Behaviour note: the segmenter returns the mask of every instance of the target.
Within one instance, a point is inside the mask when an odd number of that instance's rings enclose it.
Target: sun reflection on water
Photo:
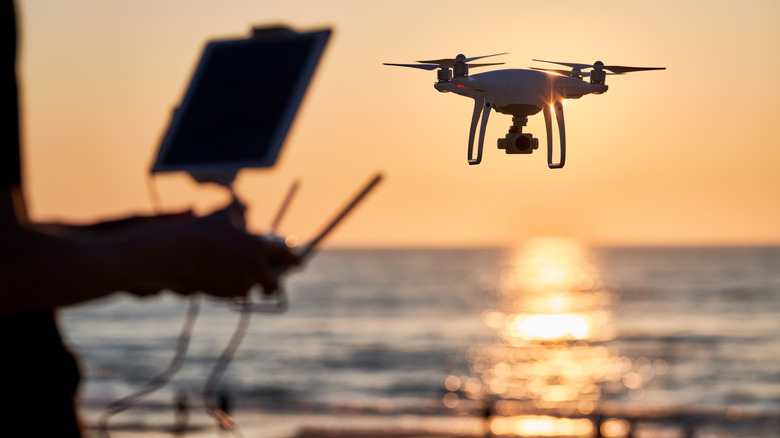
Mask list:
[[[592,436],[597,425],[588,417],[597,410],[600,400],[607,394],[629,391],[634,396],[641,397],[642,388],[653,376],[654,365],[644,358],[641,364],[620,356],[618,350],[607,343],[615,336],[609,319],[614,297],[606,288],[587,249],[576,241],[556,238],[545,238],[530,241],[515,253],[511,265],[496,286],[497,308],[484,312],[484,322],[496,332],[495,342],[488,345],[475,346],[466,353],[473,376],[448,376],[444,383],[448,392],[444,404],[451,407],[458,405],[460,393],[473,400],[484,400],[490,402],[488,424],[490,434],[502,436],[542,437],[546,436],[573,437]],[[619,427],[601,428],[603,436],[624,436]]]

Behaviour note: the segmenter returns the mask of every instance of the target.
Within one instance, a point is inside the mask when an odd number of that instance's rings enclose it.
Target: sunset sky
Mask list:
[[[434,246],[509,245],[537,235],[563,235],[595,244],[622,245],[780,244],[780,108],[780,1],[641,2],[411,1],[265,1],[40,0],[18,2],[21,37],[20,67],[26,192],[33,217],[39,220],[87,221],[153,211],[147,188],[148,172],[173,107],[178,104],[207,39],[246,36],[252,26],[283,23],[300,30],[332,27],[334,33],[275,169],[241,172],[235,187],[249,207],[250,225],[258,233],[268,226],[290,183],[297,178],[303,183],[281,231],[311,237],[350,195],[378,170],[386,175],[383,184],[327,242],[330,246]],[[507,65],[480,69],[543,67],[532,58],[588,63],[667,67],[663,70],[607,77],[608,93],[569,101],[565,107],[568,153],[564,169],[547,169],[543,115],[531,116],[527,129],[540,139],[541,149],[532,155],[506,155],[495,146],[511,124],[511,116],[491,114],[481,166],[468,166],[465,156],[473,101],[433,90],[436,73],[381,65],[434,58],[484,55],[509,51],[497,60]],[[193,207],[206,212],[227,200],[221,189],[193,185],[187,175],[173,174],[154,178],[167,211]]]

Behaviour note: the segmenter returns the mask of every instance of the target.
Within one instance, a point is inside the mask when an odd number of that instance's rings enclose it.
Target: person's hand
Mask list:
[[[217,297],[229,297],[244,296],[254,284],[260,284],[265,294],[274,293],[279,287],[279,276],[291,266],[299,264],[300,260],[283,243],[247,233],[243,225],[244,208],[239,203],[234,203],[226,208],[207,216],[190,221],[182,226],[171,230],[172,235],[165,239],[170,246],[164,251],[170,258],[168,265],[171,270],[171,288],[181,293],[203,292]]]

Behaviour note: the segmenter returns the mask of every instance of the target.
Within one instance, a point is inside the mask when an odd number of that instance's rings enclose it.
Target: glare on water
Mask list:
[[[449,375],[444,386],[451,391],[445,398],[445,404],[456,406],[460,399],[457,394],[490,404],[488,426],[491,434],[532,437],[553,436],[592,436],[596,426],[587,416],[595,411],[604,393],[631,391],[634,396],[641,396],[642,387],[654,376],[653,366],[649,362],[636,365],[607,344],[614,336],[610,321],[610,311],[614,297],[605,287],[587,249],[576,241],[554,238],[531,240],[513,255],[513,260],[497,287],[497,306],[484,314],[485,323],[496,332],[493,344],[476,346],[467,353],[473,377]],[[601,436],[622,436],[627,432],[614,420],[601,424]]]

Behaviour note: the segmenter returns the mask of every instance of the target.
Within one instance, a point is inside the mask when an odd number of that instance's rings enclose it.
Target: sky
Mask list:
[[[40,0],[18,2],[21,37],[20,76],[25,190],[33,220],[83,223],[132,214],[152,214],[149,184],[159,192],[165,212],[193,208],[204,215],[229,199],[224,189],[194,184],[186,174],[148,175],[173,108],[178,104],[207,39],[246,36],[252,26],[283,23],[301,31],[330,26],[334,32],[275,168],[242,170],[234,187],[247,207],[251,231],[266,231],[291,182],[300,180],[301,188],[279,231],[305,239],[314,235],[362,184],[379,171],[386,177],[380,186],[326,242],[331,246],[507,246],[544,234],[571,237],[596,245],[780,245],[780,141],[775,134],[780,115],[780,2],[751,0],[695,2],[665,1],[644,2],[412,1],[265,1]],[[495,146],[511,124],[511,116],[492,113],[488,127],[482,165],[468,166],[466,155],[472,100],[434,91],[435,72],[384,66],[383,62],[406,63],[421,59],[484,55],[508,51],[507,55],[490,59],[507,64],[471,72],[538,66],[532,59],[661,67],[668,69],[607,77],[609,92],[566,102],[567,163],[562,170],[547,169],[543,116],[531,116],[526,131],[539,137],[542,147],[532,155],[507,155]]]

